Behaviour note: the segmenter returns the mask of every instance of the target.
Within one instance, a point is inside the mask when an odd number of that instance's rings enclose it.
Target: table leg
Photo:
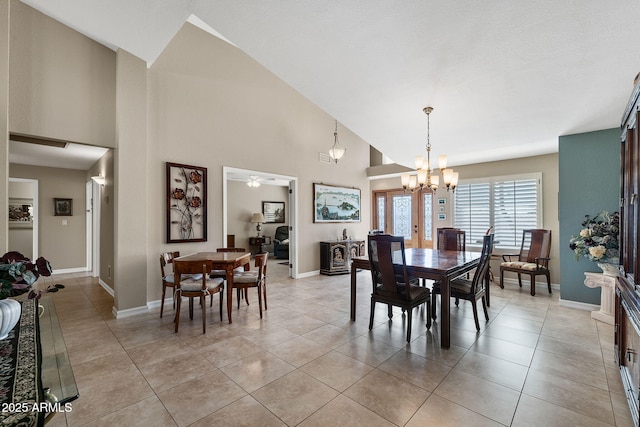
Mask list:
[[[449,278],[445,277],[441,282],[441,316],[440,320],[441,326],[441,348],[450,348],[450,287]]]
[[[356,283],[357,269],[352,262],[351,269],[351,287],[350,292],[351,290],[350,305],[350,312],[351,320],[356,321]]]
[[[233,291],[233,273],[234,269],[231,265],[231,267],[227,267],[226,277],[227,285],[227,305],[228,323],[231,324],[232,322],[232,313]]]

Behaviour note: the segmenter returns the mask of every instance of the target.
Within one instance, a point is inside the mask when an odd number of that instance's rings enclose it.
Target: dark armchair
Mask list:
[[[274,239],[274,256],[279,259],[289,259],[289,230],[288,226],[280,226],[276,228]]]

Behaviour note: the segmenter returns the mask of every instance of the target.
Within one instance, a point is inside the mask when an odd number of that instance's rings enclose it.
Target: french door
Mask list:
[[[385,191],[373,191],[373,223],[377,229],[396,236],[405,236],[405,247],[426,248],[433,248],[433,237],[432,210],[433,194],[429,191],[405,192],[401,190],[389,190]]]

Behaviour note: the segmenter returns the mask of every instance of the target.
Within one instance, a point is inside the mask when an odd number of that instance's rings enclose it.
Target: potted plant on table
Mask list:
[[[569,248],[574,251],[576,259],[584,257],[596,263],[603,271],[604,275],[620,275],[618,266],[619,258],[619,225],[620,217],[618,212],[610,213],[607,211],[603,211],[593,217],[586,215],[578,236],[571,236]]]

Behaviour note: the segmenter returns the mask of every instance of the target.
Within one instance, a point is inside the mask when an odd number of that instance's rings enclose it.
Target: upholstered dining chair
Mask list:
[[[255,255],[255,264],[256,270],[238,272],[234,273],[233,282],[233,287],[245,291],[245,299],[247,306],[249,304],[247,289],[252,287],[256,287],[258,291],[258,297],[260,318],[262,318],[262,300],[264,297],[264,309],[267,310],[267,303],[266,280],[268,254],[267,252]],[[240,302],[238,298],[238,310],[239,308]]]
[[[160,263],[162,282],[162,296],[161,303],[160,318],[164,317],[163,316],[163,311],[166,291],[167,287],[172,289],[173,308],[175,309],[175,303],[176,303],[174,290],[175,286],[173,270],[173,259],[180,256],[180,251],[175,251],[173,252],[165,252],[160,255]]]
[[[482,304],[485,317],[487,321],[489,320],[486,297],[486,286],[488,286],[488,275],[491,256],[493,248],[494,233],[483,236],[483,245],[479,263],[471,280],[465,276],[461,276],[450,281],[450,296],[456,299],[456,305],[457,307],[460,299],[468,300],[472,303],[475,325],[477,330],[480,330],[477,307],[477,301],[482,299]],[[441,283],[437,281],[433,283],[432,291],[433,295],[431,301],[433,318],[436,319],[436,294],[441,294]]]
[[[208,274],[207,264],[203,264],[200,275],[195,271],[182,271],[174,268],[176,274],[180,272],[180,279],[176,281],[176,286],[175,294],[177,298],[177,304],[175,318],[175,332],[178,333],[180,317],[182,297],[189,297],[189,309],[190,319],[193,319],[193,308],[194,298],[199,298],[202,311],[202,318],[203,334],[206,333],[206,296],[220,293],[220,319],[222,322],[224,286],[224,280],[217,277],[211,278]]]
[[[504,289],[504,271],[517,273],[519,286],[522,287],[521,275],[526,274],[530,276],[530,294],[535,297],[535,277],[538,275],[544,275],[547,281],[548,291],[551,294],[550,272],[548,267],[551,244],[551,230],[541,229],[528,229],[523,231],[523,236],[519,254],[506,254],[502,256],[503,260],[500,266],[500,287]]]
[[[404,242],[404,237],[379,234],[380,235],[368,235],[368,249],[372,278],[371,310],[370,315],[369,330],[372,330],[376,302],[380,302],[388,305],[388,317],[392,318],[392,306],[398,306],[407,312],[407,342],[410,342],[412,323],[412,309],[425,303],[427,311],[427,329],[431,328],[431,319],[430,292],[428,288],[412,284],[406,265]]]

